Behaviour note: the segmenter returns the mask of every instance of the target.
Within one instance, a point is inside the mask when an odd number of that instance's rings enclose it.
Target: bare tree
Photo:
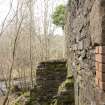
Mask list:
[[[12,52],[12,63],[9,71],[11,72],[9,73],[9,79],[8,79],[8,90],[7,93],[3,103],[3,105],[6,105],[7,102],[8,102],[8,97],[9,97],[11,91],[11,80],[12,80],[12,72],[13,72],[14,59],[15,60],[16,44],[17,44],[17,40],[18,40],[19,35],[22,24],[24,18],[24,13],[21,12],[21,14],[22,15],[20,21],[18,20],[18,18],[17,18],[17,20],[16,20],[16,27],[18,28],[16,29],[16,35],[14,40],[14,45],[13,45],[13,52]],[[19,4],[17,5],[17,17],[18,17],[18,7],[19,7]],[[23,4],[21,5],[21,8],[22,8]],[[17,25],[17,23],[20,23]],[[19,21],[19,22],[18,22]]]

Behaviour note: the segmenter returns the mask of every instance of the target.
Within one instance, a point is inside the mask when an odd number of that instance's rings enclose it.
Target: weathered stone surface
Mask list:
[[[101,28],[102,20],[102,16],[100,14],[100,0],[95,0],[95,1],[92,8],[90,15],[90,32],[93,46],[95,44],[100,44],[98,45],[102,44],[102,37],[100,37],[102,34],[102,26]]]
[[[105,52],[104,48],[105,44],[105,0],[70,0],[67,9],[68,13],[66,17],[67,19],[65,28],[66,36],[66,43],[68,47],[67,48],[68,67],[69,69],[68,73],[71,73],[71,70],[75,80],[75,105],[97,105],[103,105],[101,103],[105,103],[105,99],[103,102],[103,100],[101,101],[101,97],[102,99],[104,95],[100,94],[100,99],[98,98],[97,100],[97,94],[99,91],[100,90],[96,90],[96,87],[100,88],[103,94],[104,93],[103,91],[105,87],[104,83],[105,59]],[[76,44],[77,50],[75,47]],[[100,102],[99,104],[98,103],[98,102],[99,100]],[[73,40],[76,39],[75,41]]]

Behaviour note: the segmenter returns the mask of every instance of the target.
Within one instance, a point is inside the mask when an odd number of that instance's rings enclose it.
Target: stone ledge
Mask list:
[[[63,64],[67,62],[67,60],[65,59],[56,59],[58,60],[55,59],[53,60],[43,61],[39,64],[53,64],[51,63],[55,64],[60,63],[62,64],[63,62]]]

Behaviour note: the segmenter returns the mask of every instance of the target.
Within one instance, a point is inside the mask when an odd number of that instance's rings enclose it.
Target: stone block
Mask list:
[[[98,64],[99,68],[98,70],[103,73],[105,73],[105,64],[99,63],[98,62],[99,66]]]
[[[105,73],[100,72],[100,80],[103,82],[105,82]]]
[[[83,50],[84,45],[83,41],[79,41],[78,50]]]
[[[96,71],[96,78],[99,79],[100,79],[100,72],[98,71]]]
[[[92,8],[92,10],[90,14],[90,30],[92,42],[93,46],[94,44],[98,44],[98,45],[102,44],[102,37],[101,39],[102,33],[102,28],[101,23],[102,25],[102,19],[101,21],[102,16],[100,14],[100,0],[95,0],[94,4]]]
[[[99,79],[95,78],[96,86],[99,87]]]
[[[95,49],[95,53],[98,54],[99,52],[99,47],[98,45]]]
[[[91,39],[88,37],[84,39],[84,48],[87,49],[90,47],[91,43]]]
[[[101,54],[105,54],[105,46],[99,46],[99,53]]]
[[[97,71],[99,71],[99,62],[95,62],[96,70]]]
[[[100,54],[96,54],[96,61],[101,63],[105,63],[105,55]]]
[[[102,55],[101,54],[97,54],[95,55],[96,59],[96,62],[101,62],[102,64]]]
[[[99,72],[101,71],[96,71],[96,78],[102,81],[103,82],[105,82],[105,73]]]
[[[105,90],[105,82],[99,81],[99,85],[100,89]]]

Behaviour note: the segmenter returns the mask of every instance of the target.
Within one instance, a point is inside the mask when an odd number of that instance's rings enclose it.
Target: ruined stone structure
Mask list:
[[[69,0],[69,3],[67,8],[66,21],[65,31],[66,35],[67,54],[68,62],[68,71],[69,69],[68,75],[71,75],[71,70],[75,80],[75,105],[105,105],[105,93],[104,95],[105,87],[105,0]]]
[[[38,105],[36,104],[41,105],[74,105],[74,80],[72,76],[68,77],[67,76],[67,61],[65,60],[49,60],[51,61],[46,61],[39,63],[39,64],[36,71],[36,86],[32,89],[30,93],[31,93],[30,96],[30,102],[26,105]]]
[[[66,78],[67,73],[66,62],[65,60],[50,60],[52,61],[41,62],[38,66],[36,73],[36,79],[38,90],[40,93],[38,97],[39,99],[39,103],[42,105],[45,103],[46,105],[51,103],[51,101],[53,98],[53,97],[57,95],[57,92],[60,85]]]
[[[39,63],[39,64],[36,71],[36,79],[37,85],[32,89],[30,93],[31,93],[30,96],[30,102],[26,105],[38,105],[36,104],[41,105],[74,105],[74,81],[73,77],[67,77],[67,71],[66,60],[49,60],[51,61],[47,61]]]

